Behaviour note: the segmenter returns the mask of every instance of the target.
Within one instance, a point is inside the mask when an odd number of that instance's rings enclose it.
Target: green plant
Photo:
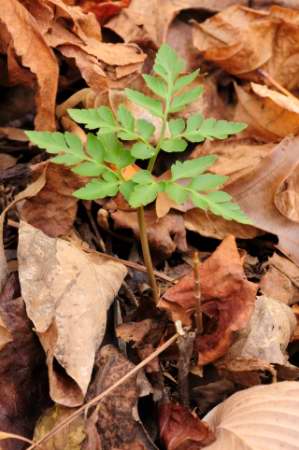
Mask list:
[[[143,75],[145,83],[155,95],[151,97],[131,89],[124,90],[128,99],[149,111],[152,115],[158,117],[161,123],[158,139],[153,143],[155,128],[151,122],[141,119],[136,119],[124,105],[120,105],[116,114],[109,108],[104,105],[96,109],[70,109],[68,113],[74,121],[84,125],[86,129],[97,130],[96,134],[89,133],[85,149],[78,137],[72,133],[27,131],[27,135],[32,143],[54,155],[52,162],[69,166],[73,172],[92,179],[85,186],[73,193],[80,199],[90,200],[114,196],[120,192],[132,208],[137,208],[140,234],[143,254],[155,300],[159,299],[148,242],[143,208],[155,200],[159,192],[164,192],[179,205],[189,199],[196,207],[207,210],[228,220],[233,220],[246,224],[251,222],[232,200],[231,196],[218,188],[226,181],[227,177],[206,172],[218,157],[211,155],[172,164],[170,178],[166,180],[158,180],[152,174],[159,151],[169,152],[184,152],[189,142],[194,143],[202,142],[206,139],[223,139],[242,130],[247,126],[243,123],[229,122],[224,120],[206,119],[200,114],[191,115],[187,120],[173,116],[197,98],[202,92],[202,87],[187,88],[198,76],[198,70],[183,76],[185,64],[168,45],[163,45],[158,51],[153,69],[154,75]],[[138,160],[148,160],[147,169],[140,169],[129,180],[124,174],[124,169],[134,164]]]

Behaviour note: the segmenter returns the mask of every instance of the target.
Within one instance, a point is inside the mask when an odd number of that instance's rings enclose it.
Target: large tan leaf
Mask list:
[[[248,3],[244,1],[227,0],[152,0],[132,0],[129,7],[125,9],[116,17],[111,20],[106,26],[112,29],[123,38],[125,42],[133,42],[139,41],[141,37],[144,40],[150,40],[158,47],[165,41],[168,29],[171,23],[174,19],[182,10],[191,9],[202,9],[210,11],[218,11],[236,3]],[[139,33],[141,28],[144,33]]]
[[[299,260],[299,224],[290,220],[282,214],[276,207],[273,200],[275,193],[288,174],[292,172],[297,165],[299,160],[298,148],[299,142],[299,137],[294,138],[286,138],[276,147],[271,155],[265,159],[255,173],[254,177],[249,175],[228,186],[227,191],[233,196],[235,200],[248,215],[252,220],[254,225],[263,230],[277,235],[279,239],[278,248],[288,256],[293,261],[298,264]]]
[[[212,444],[206,447],[205,450],[280,450],[295,450],[299,449],[299,382],[286,381],[279,383],[275,383],[271,385],[257,386],[236,393],[212,410],[204,419],[216,433],[216,441]]]
[[[82,403],[91,377],[95,354],[101,343],[105,332],[107,310],[110,306],[126,274],[126,268],[121,264],[110,260],[104,259],[96,253],[86,253],[71,243],[61,239],[50,238],[41,231],[22,221],[19,232],[19,241],[18,254],[21,289],[28,313],[47,355],[50,384],[50,394],[53,400],[66,406],[76,406]],[[68,378],[55,370],[54,359],[64,368]]]
[[[8,2],[5,0],[0,0],[0,7],[1,13],[0,22],[6,26],[11,37],[16,54],[20,57],[24,66],[27,67],[36,75],[38,86],[36,97],[37,109],[37,113],[35,121],[36,128],[42,130],[52,130],[56,128],[55,123],[55,104],[58,81],[58,64],[52,51],[48,46],[38,28],[37,24],[34,19],[22,4],[16,0],[11,0]]]

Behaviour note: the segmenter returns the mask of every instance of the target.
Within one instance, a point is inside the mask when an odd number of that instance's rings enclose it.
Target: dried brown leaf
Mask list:
[[[224,361],[219,361],[216,365],[218,372],[219,370],[220,375],[238,385],[249,387],[261,384],[265,381],[277,382],[277,376],[276,371],[270,363],[254,358],[247,358],[237,357],[231,360],[225,358]]]
[[[202,9],[210,11],[219,11],[237,2],[233,0],[163,0],[163,2],[156,0],[152,0],[149,4],[148,0],[131,0],[129,7],[121,12],[119,15],[108,22],[107,26],[121,36],[125,42],[129,42],[150,41],[158,47],[165,41],[170,24],[181,11],[188,9]],[[140,34],[140,27],[142,31]]]
[[[82,182],[79,177],[63,166],[50,163],[44,167],[38,167],[36,172],[37,176],[41,170],[46,170],[46,182],[44,187],[33,197],[25,201],[21,211],[21,217],[27,222],[42,231],[49,236],[56,237],[66,234],[71,230],[76,216],[78,200],[71,195],[75,190],[82,186]]]
[[[187,248],[185,227],[184,224],[183,217],[176,213],[171,213],[161,219],[157,218],[154,210],[146,210],[145,215],[149,242],[152,247],[160,256],[167,257],[171,256],[172,253],[177,250],[184,252]],[[115,228],[124,228],[131,229],[135,236],[139,237],[139,230],[136,212],[117,210],[110,215],[113,219]]]
[[[22,221],[19,233],[19,242],[18,253],[21,288],[27,310],[28,315],[34,324],[36,331],[47,355],[50,384],[50,396],[56,401],[66,406],[76,406],[82,403],[90,380],[96,351],[101,343],[105,332],[107,310],[110,306],[126,274],[126,268],[121,264],[111,260],[104,259],[96,253],[92,254],[84,253],[81,249],[69,242],[59,239],[50,238],[41,231]],[[55,370],[55,361],[63,367],[65,374]]]
[[[278,300],[289,305],[299,302],[299,270],[298,266],[288,259],[275,253],[274,253],[267,263],[269,267],[266,273],[261,279],[259,286],[262,293],[268,297],[276,298]]]
[[[254,177],[249,175],[228,186],[226,190],[233,196],[235,200],[240,206],[249,216],[256,227],[260,229],[277,235],[279,239],[278,248],[297,264],[299,263],[299,237],[299,224],[289,220],[278,211],[273,201],[275,193],[285,178],[287,174],[291,173],[298,164],[299,157],[297,149],[299,138],[286,138],[280,144],[276,146],[272,154],[268,158],[267,157],[256,171]]]
[[[296,318],[291,308],[283,303],[269,297],[261,296],[256,299],[255,309],[251,318],[246,328],[240,332],[237,339],[228,352],[226,356],[226,360],[231,360],[239,357],[248,359],[255,358],[270,363],[285,365],[288,360],[286,350],[295,329],[296,323]]]
[[[150,441],[143,430],[140,422],[137,421],[137,412],[136,408],[140,390],[138,385],[138,381],[135,376],[130,378],[129,380],[118,387],[101,401],[100,407],[95,410],[88,419],[87,424],[87,441],[83,450],[155,450],[155,446]],[[97,362],[98,370],[96,374],[94,382],[91,386],[92,397],[99,394],[121,378],[134,367],[118,350],[111,345],[106,345],[99,352],[97,356]]]
[[[246,327],[254,308],[256,287],[253,283],[248,282],[245,276],[241,258],[238,252],[234,238],[230,236],[225,239],[211,256],[201,265],[200,272],[202,303],[202,311],[216,322],[214,331],[200,336],[196,341],[196,348],[199,353],[199,364],[203,365],[213,361],[224,355],[232,343],[232,339],[234,332]],[[185,324],[189,324],[191,317],[195,310],[194,278],[193,273],[183,277],[173,288],[168,288],[158,306],[169,311],[173,320],[180,320]]]
[[[286,178],[283,180],[275,193],[274,202],[276,207],[280,212],[282,214],[290,220],[299,223],[299,165],[297,165],[291,173],[286,175]]]
[[[37,113],[35,121],[36,128],[40,130],[52,130],[56,128],[55,121],[55,103],[58,80],[58,65],[55,57],[53,53],[49,48],[38,28],[37,24],[34,19],[22,4],[16,0],[12,0],[8,2],[0,0],[1,17],[1,21],[6,27],[11,37],[15,52],[21,59],[24,66],[29,68],[35,75],[37,79],[38,87],[36,95]]]
[[[167,450],[198,450],[213,442],[215,438],[213,433],[209,428],[206,423],[201,421],[197,416],[193,414],[185,407],[181,405],[173,403],[163,403],[159,409],[159,419],[160,435],[165,444]]]

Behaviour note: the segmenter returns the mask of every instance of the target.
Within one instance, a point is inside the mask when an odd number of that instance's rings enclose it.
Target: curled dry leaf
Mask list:
[[[213,433],[205,422],[201,421],[197,416],[192,414],[187,408],[181,405],[173,403],[165,403],[160,406],[159,411],[159,419],[160,437],[164,442],[167,450],[198,450],[213,442],[215,438]]]
[[[238,357],[251,359],[256,358],[269,363],[274,363],[282,365],[286,364],[288,360],[286,349],[290,341],[296,326],[296,318],[291,308],[283,303],[269,297],[263,296],[257,297],[254,312],[246,328],[240,332],[237,339],[228,352],[226,356],[227,361]]]
[[[228,448],[231,450],[262,450],[270,448],[273,450],[295,450],[299,449],[299,435],[298,431],[299,423],[299,383],[292,381],[287,381],[263,386],[256,386],[236,393],[212,410],[204,419],[214,431],[216,435],[216,441],[212,444],[206,447],[205,450],[222,450]]]
[[[138,378],[135,376],[129,379],[118,387],[110,394],[101,400],[100,407],[95,409],[88,419],[86,424],[87,440],[84,446],[84,450],[155,450],[156,448],[150,441],[143,429],[139,420],[138,422],[137,403],[141,388],[138,384]],[[106,389],[120,379],[134,367],[116,348],[111,345],[105,345],[99,352],[96,359],[97,370],[94,381],[90,388],[90,394],[94,397]]]
[[[216,365],[219,374],[234,383],[238,385],[249,387],[262,384],[266,381],[268,383],[270,379],[273,382],[277,382],[277,376],[276,371],[270,363],[254,358],[246,358],[238,357],[231,360],[225,358],[224,361],[219,361]]]
[[[95,354],[102,341],[105,331],[107,310],[110,306],[126,274],[126,268],[120,263],[103,258],[95,253],[88,254],[71,243],[58,238],[54,239],[47,236],[41,231],[22,221],[19,231],[19,241],[18,254],[21,289],[29,317],[32,321],[39,338],[47,354],[47,359],[50,384],[50,394],[53,400],[66,406],[76,406],[82,403],[91,377]],[[59,363],[65,371],[66,375],[59,371],[55,371],[55,361]]]
[[[272,141],[293,134],[298,134],[299,128],[299,101],[294,97],[287,96],[261,85],[255,83],[251,83],[251,87],[254,94],[239,86],[235,85],[235,87],[239,103],[235,112],[235,117],[238,117],[238,120],[245,121],[249,126],[249,131],[266,140]]]
[[[298,223],[299,221],[299,165],[297,165],[291,173],[286,176],[275,193],[274,202],[276,207],[280,212],[282,214],[291,220]]]
[[[107,26],[123,38],[124,42],[132,42],[149,41],[153,43],[158,47],[166,40],[167,33],[170,25],[177,15],[182,11],[188,9],[202,9],[210,11],[218,11],[223,9],[236,2],[236,0],[176,0],[175,2],[171,0],[163,0],[163,2],[156,0],[151,0],[150,4],[148,0],[131,0],[129,7],[123,10],[119,15],[108,22]]]
[[[278,300],[286,304],[291,305],[299,301],[299,270],[298,266],[288,259],[275,253],[274,253],[267,263],[269,267],[267,271],[260,281],[260,289],[262,293],[268,297],[276,298]]]
[[[33,197],[25,201],[21,211],[21,215],[22,219],[42,231],[49,236],[53,237],[57,237],[68,233],[72,227],[76,216],[78,200],[71,194],[77,189],[82,186],[82,182],[79,177],[72,172],[67,168],[63,166],[50,163],[45,166],[39,166],[36,171],[37,176],[42,170],[46,170],[46,182],[44,187]]]
[[[186,234],[183,217],[176,213],[172,213],[160,219],[157,218],[154,210],[146,210],[145,215],[149,242],[152,248],[161,256],[165,258],[171,256],[172,253],[177,250],[183,252],[187,251]],[[114,221],[114,226],[117,228],[127,228],[132,230],[135,236],[139,237],[139,230],[136,212],[118,210],[112,213],[111,216]]]
[[[200,267],[201,292],[202,296],[202,311],[214,321],[216,329],[212,332],[204,334],[197,339],[195,346],[199,353],[198,362],[201,365],[214,361],[224,355],[232,343],[233,334],[246,326],[254,309],[256,286],[248,281],[245,276],[242,264],[242,260],[238,252],[234,238],[229,235],[216,250]],[[194,280],[193,273],[184,277],[173,287],[167,290],[158,306],[169,311],[174,321],[179,319],[184,324],[190,324],[191,317],[195,310]]]
[[[81,450],[81,445],[85,439],[84,420],[82,417],[78,417],[67,426],[57,433],[43,445],[43,450]],[[58,405],[56,405],[45,411],[43,415],[39,418],[34,431],[34,441],[37,441],[48,433],[62,421],[66,419],[75,410]]]
[[[290,9],[273,6],[267,11],[259,11],[238,5],[234,5],[201,23],[194,24],[193,41],[195,46],[203,55],[207,59],[216,63],[228,72],[253,81],[258,81],[257,69],[263,69],[268,73],[279,83],[289,89],[297,88],[299,83],[297,55],[299,51],[299,12]]]
[[[256,171],[254,177],[249,175],[231,184],[225,189],[233,196],[235,200],[251,219],[255,226],[262,230],[272,233],[278,236],[278,248],[297,264],[299,263],[299,224],[289,220],[277,210],[273,200],[275,193],[286,178],[286,175],[291,173],[298,164],[299,158],[297,149],[299,144],[299,138],[286,138],[277,146],[268,158],[265,158]]]
[[[36,98],[37,113],[35,121],[36,128],[40,130],[52,130],[56,128],[55,123],[55,103],[58,81],[58,64],[52,50],[49,48],[39,30],[37,24],[24,5],[17,0],[12,0],[8,2],[0,0],[1,17],[1,21],[6,27],[10,35],[15,52],[21,59],[24,66],[29,68],[36,76],[38,87]]]
[[[47,398],[43,390],[46,386],[46,372],[44,368],[44,356],[41,348],[32,331],[30,322],[27,317],[24,302],[19,296],[19,284],[15,274],[10,274],[0,296],[0,320],[1,324],[0,345],[0,389],[2,394],[0,401],[0,430],[9,433],[13,433],[30,438],[37,418],[41,411]],[[14,440],[1,441],[1,450],[23,450],[27,446],[22,442]],[[35,377],[38,372],[39,376]]]

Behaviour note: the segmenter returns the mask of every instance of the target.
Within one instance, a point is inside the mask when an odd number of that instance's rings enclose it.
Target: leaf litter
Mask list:
[[[172,0],[146,2],[142,0],[49,0],[0,2],[1,93],[8,89],[8,100],[0,108],[0,197],[1,219],[0,276],[2,291],[0,297],[0,432],[1,448],[9,450],[25,449],[33,441],[40,441],[87,402],[119,382],[102,400],[52,436],[43,447],[50,450],[143,449],[262,449],[271,438],[271,448],[298,448],[297,406],[298,372],[299,231],[298,146],[299,120],[298,85],[299,13],[296,1]],[[67,108],[110,106],[115,112],[123,101],[136,118],[154,121],[157,135],[161,121],[123,96],[126,86],[148,93],[140,75],[151,71],[156,50],[166,40],[185,58],[189,69],[202,69],[193,86],[204,85],[205,93],[182,113],[185,119],[195,112],[218,119],[245,121],[249,127],[235,138],[188,146],[188,159],[215,154],[219,157],[209,169],[211,174],[230,177],[223,185],[252,220],[252,226],[224,220],[189,203],[178,206],[164,194],[159,194],[156,205],[145,209],[149,240],[159,274],[160,301],[157,308],[151,301],[146,273],[140,254],[137,215],[123,199],[78,202],[71,192],[81,187],[84,180],[65,168],[45,161],[45,156],[28,144],[23,129],[73,131],[85,144],[88,133],[68,116]],[[198,304],[202,315],[203,333],[197,333],[189,357],[181,352],[184,346],[173,344],[176,331],[185,331],[185,342],[197,323]],[[167,180],[173,155],[159,156],[156,177]],[[144,371],[122,383],[122,378],[153,352]],[[154,355],[174,334],[172,342],[160,356]],[[199,251],[198,289],[194,254]],[[125,176],[129,180],[137,170],[133,165]],[[11,434],[30,440],[11,438]]]

